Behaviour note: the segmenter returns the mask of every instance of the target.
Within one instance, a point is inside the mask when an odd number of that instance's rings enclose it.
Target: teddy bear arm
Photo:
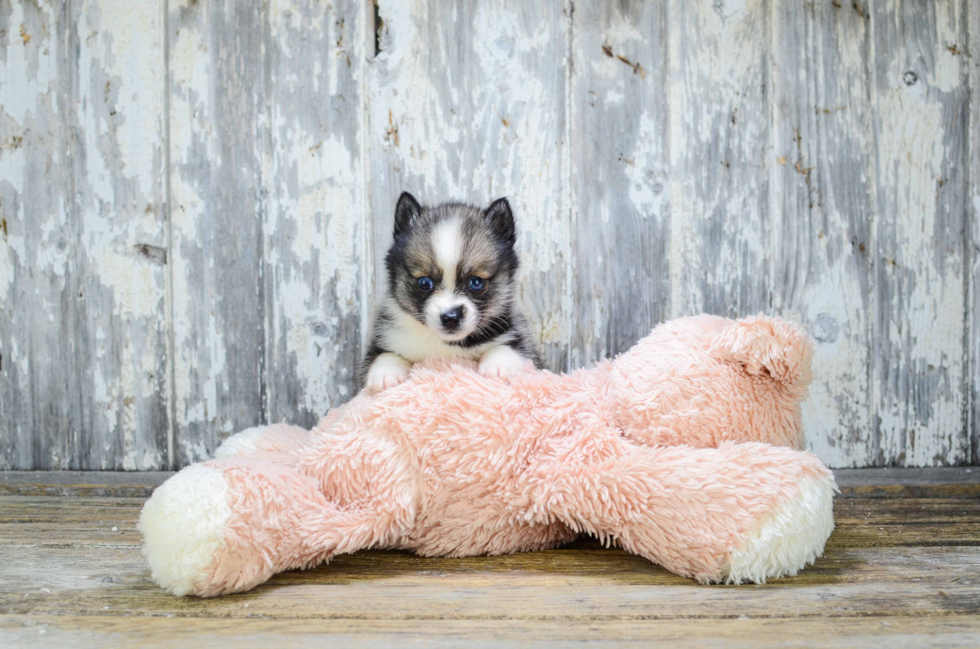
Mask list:
[[[253,458],[234,458],[195,464],[177,473],[156,490],[142,510],[138,526],[144,537],[143,552],[150,564],[153,580],[173,594],[208,597],[247,590],[261,584],[279,571],[312,567],[339,554],[390,543],[412,514],[405,512],[401,501],[365,503],[357,507],[342,507],[323,496],[316,478],[297,468]]]
[[[540,499],[547,511],[576,530],[607,540],[615,540],[626,550],[645,557],[675,573],[704,582],[763,582],[768,578],[792,575],[819,556],[833,527],[832,500],[836,488],[829,472],[810,454],[760,443],[726,444],[718,448],[664,447],[636,447],[618,457],[595,463],[562,464],[547,480],[548,487]]]

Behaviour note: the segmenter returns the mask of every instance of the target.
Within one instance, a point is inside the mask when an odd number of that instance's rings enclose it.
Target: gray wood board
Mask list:
[[[668,119],[670,162],[672,316],[689,315],[702,312],[735,317],[770,311],[770,244],[769,240],[770,212],[768,168],[771,163],[768,76],[770,18],[768,1],[711,4],[672,0],[667,3],[667,38],[669,45]]]
[[[873,3],[875,87],[872,95],[877,161],[877,217],[875,221],[875,261],[874,374],[872,398],[876,408],[876,463],[888,465],[958,464],[969,460],[970,449],[967,413],[968,396],[965,306],[967,240],[965,236],[968,183],[968,64],[958,45],[967,43],[965,1],[922,3],[894,0]]]
[[[817,345],[813,365],[817,379],[804,406],[808,443],[833,466],[866,466],[875,463],[871,397],[871,232],[874,210],[874,140],[872,135],[870,54],[872,29],[866,15],[850,6],[777,2],[772,24],[774,53],[770,62],[771,107],[773,151],[770,161],[773,207],[770,251],[773,257],[771,285],[774,309],[784,316],[806,323]]]
[[[78,438],[73,457],[79,468],[145,470],[165,466],[168,461],[169,405],[167,386],[168,333],[166,307],[167,218],[165,201],[166,147],[163,68],[165,37],[162,0],[147,0],[124,12],[89,1],[69,2],[71,28],[68,41],[72,130],[68,143],[72,152],[73,208],[70,232],[74,254],[74,343],[80,399]]]
[[[670,309],[670,228],[667,132],[667,63],[666,4],[642,2],[609,3],[597,0],[575,3],[573,17],[570,129],[572,216],[573,294],[569,343],[572,367],[580,367],[627,350],[656,324],[668,318]]]
[[[265,41],[266,115],[264,167],[270,171],[264,190],[268,204],[264,213],[267,350],[267,416],[270,421],[286,421],[311,428],[330,408],[350,399],[361,353],[363,293],[366,272],[363,261],[367,230],[363,145],[364,123],[362,80],[365,64],[365,19],[357,1],[324,3],[299,0],[280,4],[276,12],[268,11],[268,29]]]
[[[65,143],[69,126],[63,106],[69,101],[66,42],[69,22],[64,11],[25,3],[0,5],[0,56],[5,68],[0,90],[0,295],[4,313],[0,320],[0,363],[3,379],[0,383],[0,467],[68,468],[72,457],[70,453],[72,432],[78,428],[78,386],[74,376],[73,348],[67,344],[73,333],[72,242],[70,234],[71,162]]]
[[[179,465],[209,457],[223,436],[264,421],[265,368],[265,293],[262,224],[266,206],[263,183],[261,116],[264,108],[263,14],[244,4],[188,3],[171,0],[168,10],[169,47],[170,191],[173,357],[175,416],[174,459]]]
[[[968,3],[969,17],[969,59],[965,64],[970,67],[970,97],[971,101],[969,134],[971,169],[969,185],[972,229],[968,252],[970,275],[970,292],[967,311],[969,318],[968,356],[970,372],[972,407],[970,414],[969,429],[972,433],[972,464],[980,464],[980,318],[976,312],[980,303],[980,3]]]
[[[0,318],[0,363],[4,378],[0,393],[0,465],[47,468],[150,469],[167,463],[168,395],[166,388],[165,254],[163,94],[159,63],[164,59],[159,7],[150,1],[132,13],[104,13],[88,2],[64,3],[4,3],[0,8],[5,73],[0,88],[0,232],[0,284],[8,317]]]

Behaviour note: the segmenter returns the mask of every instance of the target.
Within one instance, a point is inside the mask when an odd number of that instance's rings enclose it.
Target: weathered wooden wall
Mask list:
[[[703,311],[733,316],[765,311],[801,320],[818,340],[815,383],[805,410],[810,445],[833,466],[966,464],[980,462],[980,130],[980,5],[969,0],[820,0],[632,1],[268,0],[258,3],[194,0],[0,1],[0,468],[160,469],[204,458],[230,433],[257,423],[284,420],[306,425],[351,395],[353,376],[381,284],[396,195],[407,188],[424,200],[512,198],[521,225],[522,293],[552,369],[567,370],[622,351],[664,318]]]

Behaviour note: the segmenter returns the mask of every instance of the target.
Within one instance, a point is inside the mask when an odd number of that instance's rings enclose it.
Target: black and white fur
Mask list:
[[[515,275],[518,268],[515,222],[508,200],[500,198],[484,210],[467,204],[450,203],[423,208],[410,193],[404,192],[395,209],[394,240],[386,256],[388,290],[374,323],[371,340],[360,370],[360,383],[370,391],[380,391],[406,380],[412,363],[435,356],[455,356],[478,360],[481,374],[499,376],[518,371],[529,361],[541,366],[528,322],[515,303]]]

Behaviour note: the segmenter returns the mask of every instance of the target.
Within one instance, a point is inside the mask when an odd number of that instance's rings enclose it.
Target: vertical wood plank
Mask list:
[[[571,185],[573,193],[573,324],[570,334],[571,366],[576,367],[625,351],[670,313],[670,261],[667,130],[667,64],[666,3],[632,2],[611,3],[594,0],[574,3],[572,53],[573,67],[570,112]]]
[[[738,317],[769,309],[769,279],[768,242],[770,149],[767,89],[769,42],[768,2],[764,0],[707,3],[672,0],[668,3],[670,164],[672,314],[676,316],[702,312]]]
[[[876,80],[876,114],[878,214],[876,237],[876,287],[874,399],[877,404],[878,462],[885,465],[924,466],[962,463],[969,458],[969,440],[966,430],[965,265],[968,117],[966,3],[955,0],[927,3],[898,0],[877,0],[873,3],[874,57]]]
[[[268,204],[265,227],[269,325],[268,337],[269,419],[312,427],[327,410],[350,398],[361,353],[362,325],[363,243],[366,224],[362,144],[364,122],[361,90],[366,36],[363,7],[356,1],[325,3],[312,0],[287,0],[270,2],[266,55],[269,139],[266,156]]]
[[[803,408],[807,443],[831,467],[869,466],[875,460],[870,394],[871,261],[875,171],[870,69],[871,27],[863,10],[846,3],[773,1],[773,42],[771,91],[773,156],[771,169],[773,205],[771,242],[773,310],[803,323],[817,342],[813,366],[815,379]]]
[[[980,465],[980,312],[980,217],[980,3],[968,3],[969,60],[965,63],[970,67],[970,96],[971,100],[969,133],[971,168],[969,213],[972,220],[972,240],[968,250],[968,256],[971,266],[970,286],[971,290],[968,312],[970,323],[968,345],[970,355],[972,408],[970,426],[972,445],[972,464]]]
[[[0,3],[0,308],[0,469],[55,469],[78,468],[77,458],[71,453],[78,429],[79,399],[73,346],[75,295],[73,290],[72,175],[68,142],[71,95],[68,10],[64,3],[19,1]]]
[[[249,3],[185,0],[169,0],[170,184],[171,219],[173,362],[176,419],[175,460],[180,465],[208,457],[224,436],[264,421],[265,306],[262,253],[264,211],[261,119],[264,101],[263,74],[264,13]]]
[[[165,200],[164,6],[160,0],[148,0],[133,4],[125,0],[80,0],[71,3],[73,33],[70,43],[75,92],[71,109],[75,121],[72,135],[75,213],[74,242],[76,260],[77,314],[73,338],[76,349],[81,400],[78,447],[72,448],[76,464],[82,469],[157,470],[168,467],[168,436],[166,282],[167,250]]]
[[[374,305],[384,290],[383,258],[390,243],[395,201],[402,190],[410,190],[424,203],[460,200],[486,205],[495,197],[508,196],[517,217],[522,262],[520,296],[535,327],[547,366],[560,370],[566,368],[571,295],[568,277],[570,270],[568,200],[563,194],[562,177],[566,154],[566,66],[568,42],[568,8],[563,1],[533,2],[507,0],[473,3],[427,0],[411,3],[382,0],[378,3],[380,50],[371,67],[368,98],[371,190]]]

